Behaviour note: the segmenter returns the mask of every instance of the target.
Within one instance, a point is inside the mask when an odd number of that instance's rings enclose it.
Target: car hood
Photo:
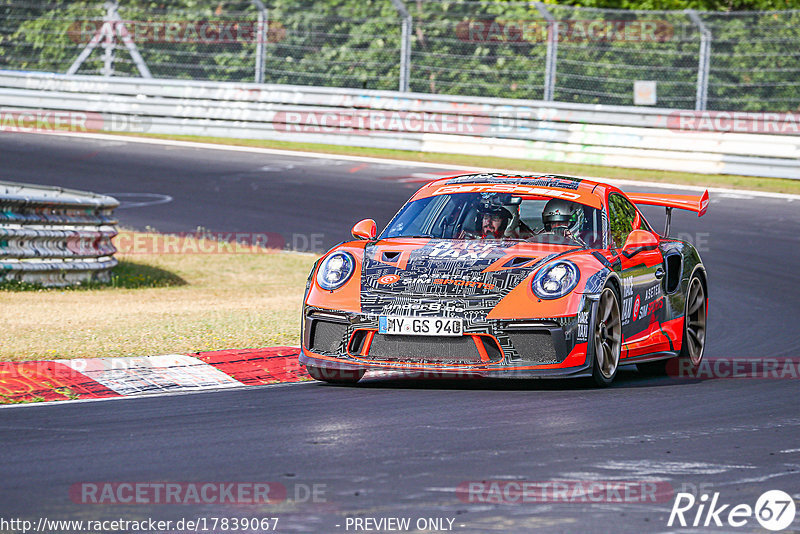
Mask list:
[[[408,238],[395,238],[367,244],[364,250],[361,285],[362,296],[380,298],[389,295],[400,297],[434,298],[449,297],[498,300],[522,282],[534,270],[551,259],[568,254],[581,248],[572,246],[499,240],[447,240]]]

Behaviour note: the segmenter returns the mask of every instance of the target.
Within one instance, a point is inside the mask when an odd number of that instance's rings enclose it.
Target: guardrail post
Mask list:
[[[535,2],[537,10],[548,23],[547,49],[546,53],[545,70],[544,93],[543,100],[548,101],[553,101],[556,81],[557,53],[557,49],[559,36],[558,27],[558,23],[542,2]]]
[[[401,38],[399,88],[399,92],[408,92],[409,87],[411,44],[412,22],[412,17],[401,0],[391,0],[396,9],[402,18],[401,27]]]
[[[264,83],[265,57],[265,48],[268,37],[268,12],[261,0],[252,0],[258,11],[257,34],[255,69],[255,83]]]
[[[707,107],[707,97],[709,81],[711,46],[712,35],[695,10],[690,9],[685,11],[692,22],[696,25],[700,32],[701,37],[698,70],[697,80],[696,101],[695,109],[698,111],[704,111]]]

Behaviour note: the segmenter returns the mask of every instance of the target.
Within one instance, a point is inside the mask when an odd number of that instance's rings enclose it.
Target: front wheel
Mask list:
[[[617,295],[613,289],[607,286],[603,290],[599,299],[594,319],[593,338],[593,345],[594,359],[592,375],[595,384],[602,387],[609,386],[615,378],[619,364],[622,342],[622,330],[620,308]]]
[[[348,370],[318,367],[310,365],[305,365],[310,376],[316,380],[333,384],[346,385],[352,385],[357,383],[365,374],[365,370]]]

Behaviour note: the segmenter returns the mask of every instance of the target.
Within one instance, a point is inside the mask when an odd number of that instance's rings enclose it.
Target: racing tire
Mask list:
[[[685,361],[694,372],[700,366],[704,353],[706,335],[707,313],[707,300],[705,288],[699,276],[694,275],[689,282],[685,308],[685,315],[682,344],[678,359],[682,365]]]
[[[699,276],[693,275],[688,286],[684,312],[684,325],[681,349],[677,357],[657,361],[638,364],[637,367],[642,374],[653,376],[672,374],[678,376],[688,370],[691,374],[698,369],[702,361],[704,352],[707,317],[707,301],[704,286]]]
[[[316,380],[332,384],[343,385],[355,385],[364,375],[366,370],[348,370],[318,367],[310,365],[305,365],[310,376]]]
[[[591,331],[593,356],[592,377],[594,384],[600,387],[607,387],[613,382],[618,370],[622,344],[622,329],[619,299],[613,288],[606,286],[602,291],[596,308],[593,327]]]

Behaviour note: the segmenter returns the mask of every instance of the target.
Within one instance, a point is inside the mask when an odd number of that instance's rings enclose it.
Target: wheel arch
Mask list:
[[[706,269],[702,263],[698,263],[694,268],[689,278],[689,280],[696,275],[699,277],[705,293],[707,301],[709,294],[708,289],[708,285]]]
[[[590,310],[590,327],[595,324],[597,311],[599,303],[600,297],[605,287],[610,286],[616,296],[618,304],[621,306],[622,285],[618,274],[614,271],[610,270],[603,283],[600,287],[596,294],[593,295],[591,299],[593,301]],[[594,339],[590,332],[587,342],[587,351],[594,351]]]
[[[617,297],[619,303],[621,303],[622,290],[622,286],[621,281],[618,274],[614,271],[610,271],[603,286],[610,285],[614,291]]]
[[[621,282],[617,273],[611,271],[605,280],[602,287],[594,300],[591,311],[590,329],[588,338],[587,349],[587,362],[590,356],[592,360],[592,379],[597,386],[606,387],[612,383],[616,375],[619,368],[622,356],[622,346],[624,342],[624,337],[622,333],[621,308]],[[596,345],[598,337],[597,331],[599,308],[606,288],[610,289],[613,295],[613,300],[616,306],[618,316],[616,321],[619,332],[618,346],[616,349],[616,362],[611,376],[605,376],[602,366],[597,358],[597,350]]]

